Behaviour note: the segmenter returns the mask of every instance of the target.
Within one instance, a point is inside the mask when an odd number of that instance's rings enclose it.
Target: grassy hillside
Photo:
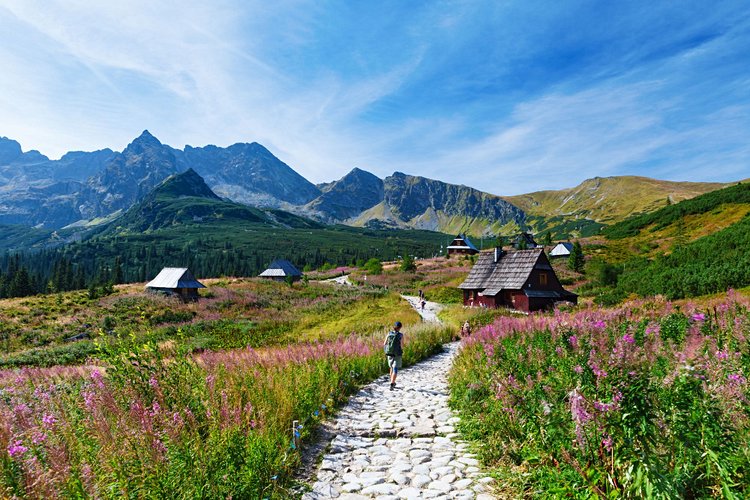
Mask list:
[[[750,279],[747,243],[750,239],[750,184],[742,183],[718,190],[660,209],[652,213],[639,215],[604,229],[603,233],[608,239],[589,239],[587,250],[590,260],[588,273],[592,290],[601,297],[608,297],[607,301],[621,299],[630,294],[645,296],[659,294],[671,298],[691,297],[750,285]]]
[[[636,176],[620,176],[614,177],[588,179],[576,187],[560,190],[535,192],[521,195],[502,197],[506,200],[522,209],[529,215],[545,218],[562,217],[569,221],[586,220],[607,224],[615,223],[635,214],[650,212],[667,205],[697,196],[727,186],[720,183],[671,182]]]

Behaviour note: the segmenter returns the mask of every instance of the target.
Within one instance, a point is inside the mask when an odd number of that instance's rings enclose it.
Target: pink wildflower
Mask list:
[[[45,414],[42,419],[43,424],[45,428],[51,429],[56,424],[57,420],[55,416],[50,414]]]
[[[22,445],[22,441],[18,440],[10,444],[7,449],[8,453],[11,458],[21,455],[27,452],[28,448]]]
[[[696,322],[700,322],[705,320],[705,314],[703,313],[694,313],[691,317],[692,320]]]
[[[630,344],[636,343],[635,342],[635,338],[633,335],[629,334],[626,334],[622,337],[624,341]]]

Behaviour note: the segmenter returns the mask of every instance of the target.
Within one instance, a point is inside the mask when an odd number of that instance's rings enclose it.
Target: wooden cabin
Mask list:
[[[560,257],[569,257],[573,249],[573,244],[568,242],[561,242],[556,245],[550,252],[549,254],[551,258]]]
[[[465,306],[480,306],[493,308],[504,307],[527,312],[551,308],[558,302],[568,302],[577,303],[577,295],[564,289],[560,283],[542,248],[537,248],[507,252],[497,248],[491,252],[482,252],[463,283],[457,287],[463,291],[463,301]]]
[[[479,251],[469,239],[465,234],[458,234],[447,248],[447,252],[449,256],[454,254],[461,255],[473,255],[479,253]]]
[[[163,269],[156,277],[145,286],[147,291],[178,296],[184,300],[195,300],[199,299],[198,288],[207,288],[196,279],[189,269],[185,268],[174,268],[168,267]]]
[[[532,249],[541,247],[543,245],[540,245],[536,242],[531,234],[526,232],[520,233],[512,239],[511,244],[514,248],[518,250],[523,249]]]
[[[286,281],[289,277],[293,281],[297,281],[302,278],[302,274],[289,260],[280,259],[272,262],[270,266],[259,275],[260,277],[270,279],[277,281]]]

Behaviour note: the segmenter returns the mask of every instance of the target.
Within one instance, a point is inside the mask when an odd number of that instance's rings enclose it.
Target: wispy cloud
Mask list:
[[[594,5],[584,1],[557,4],[478,2],[405,5],[399,2],[333,4],[302,0],[276,2],[223,0],[212,2],[135,0],[127,3],[72,1],[5,0],[0,6],[1,67],[11,69],[0,76],[0,133],[56,157],[70,149],[122,148],[145,127],[173,147],[258,140],[312,181],[332,180],[357,165],[384,177],[396,170],[471,185],[500,195],[567,186],[596,175],[638,174],[685,180],[726,180],[747,176],[750,68],[744,62],[750,46],[749,8],[737,0],[685,7],[638,2]]]

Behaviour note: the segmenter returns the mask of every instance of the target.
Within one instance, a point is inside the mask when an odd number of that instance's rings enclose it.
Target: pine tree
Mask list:
[[[578,272],[582,272],[584,267],[585,261],[583,252],[581,244],[577,240],[573,245],[568,261],[568,267],[572,270]]]

